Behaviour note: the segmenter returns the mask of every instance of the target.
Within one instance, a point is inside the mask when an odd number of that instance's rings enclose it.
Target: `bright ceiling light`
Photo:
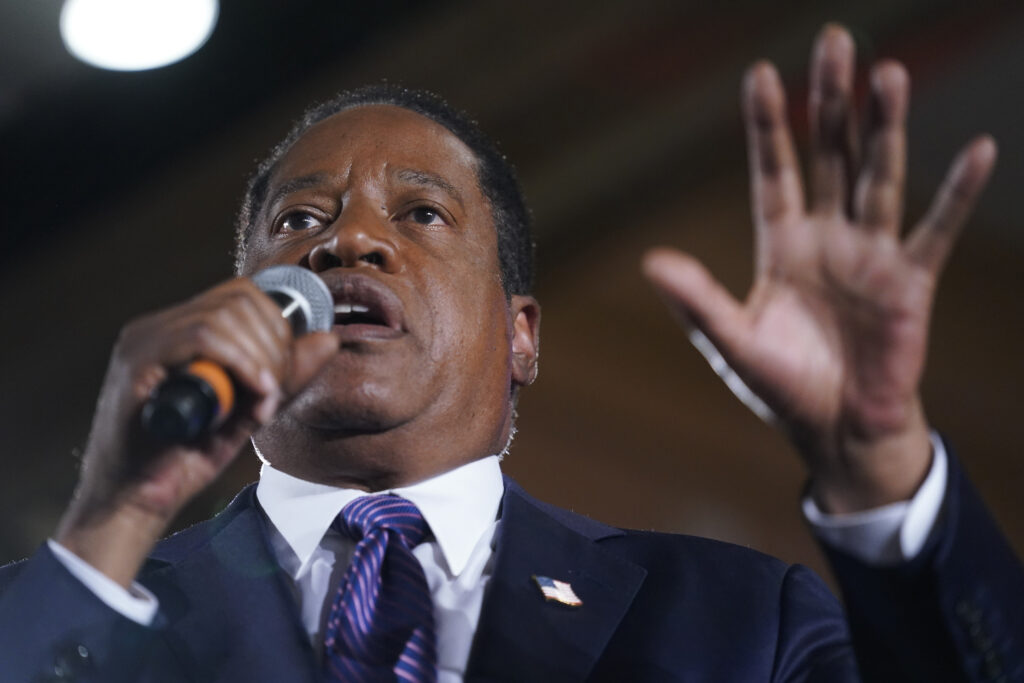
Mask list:
[[[60,17],[60,30],[65,46],[72,55],[87,63],[104,69],[129,71],[150,69],[167,65],[189,56],[206,42],[213,30],[218,14],[218,0],[65,0]]]

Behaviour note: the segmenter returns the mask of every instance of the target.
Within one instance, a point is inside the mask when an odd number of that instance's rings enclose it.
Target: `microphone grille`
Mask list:
[[[334,315],[333,297],[323,280],[310,270],[295,265],[275,265],[260,271],[250,278],[265,293],[284,295],[296,300],[305,317],[305,332],[330,330],[333,325]]]

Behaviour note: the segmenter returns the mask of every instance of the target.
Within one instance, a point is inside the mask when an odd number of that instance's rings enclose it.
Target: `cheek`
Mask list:
[[[241,274],[248,275],[273,265],[280,264],[298,264],[310,246],[305,245],[299,240],[293,240],[286,242],[275,242],[262,235],[252,237],[245,252],[245,258],[242,264]]]
[[[464,277],[447,276],[436,281],[437,288],[432,292],[430,358],[441,366],[454,365],[467,375],[468,382],[478,382],[482,380],[481,374],[507,373],[509,340],[507,305],[501,288],[496,278],[487,273],[463,271]]]
[[[246,275],[250,275],[272,264],[272,252],[267,243],[265,236],[261,235],[255,235],[251,237],[245,252],[245,258],[242,264],[241,274]]]

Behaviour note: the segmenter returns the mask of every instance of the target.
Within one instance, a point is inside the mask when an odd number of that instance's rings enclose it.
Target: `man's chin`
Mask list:
[[[284,413],[296,426],[323,432],[341,432],[368,433],[384,431],[400,426],[431,404],[433,397],[422,389],[432,384],[431,379],[423,376],[416,370],[420,365],[409,361],[400,354],[361,355],[341,352],[287,405]]]
[[[348,395],[335,392],[325,397],[313,387],[309,387],[295,398],[275,420],[288,428],[298,428],[322,438],[336,438],[385,432],[396,428],[408,421],[395,401],[362,391],[355,391]]]

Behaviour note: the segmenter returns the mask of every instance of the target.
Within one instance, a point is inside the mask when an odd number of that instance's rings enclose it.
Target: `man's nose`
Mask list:
[[[371,209],[354,207],[345,208],[335,221],[322,233],[321,237],[307,255],[308,267],[318,273],[336,267],[355,268],[365,266],[374,267],[384,272],[396,272],[399,266],[398,253],[388,217]]]

